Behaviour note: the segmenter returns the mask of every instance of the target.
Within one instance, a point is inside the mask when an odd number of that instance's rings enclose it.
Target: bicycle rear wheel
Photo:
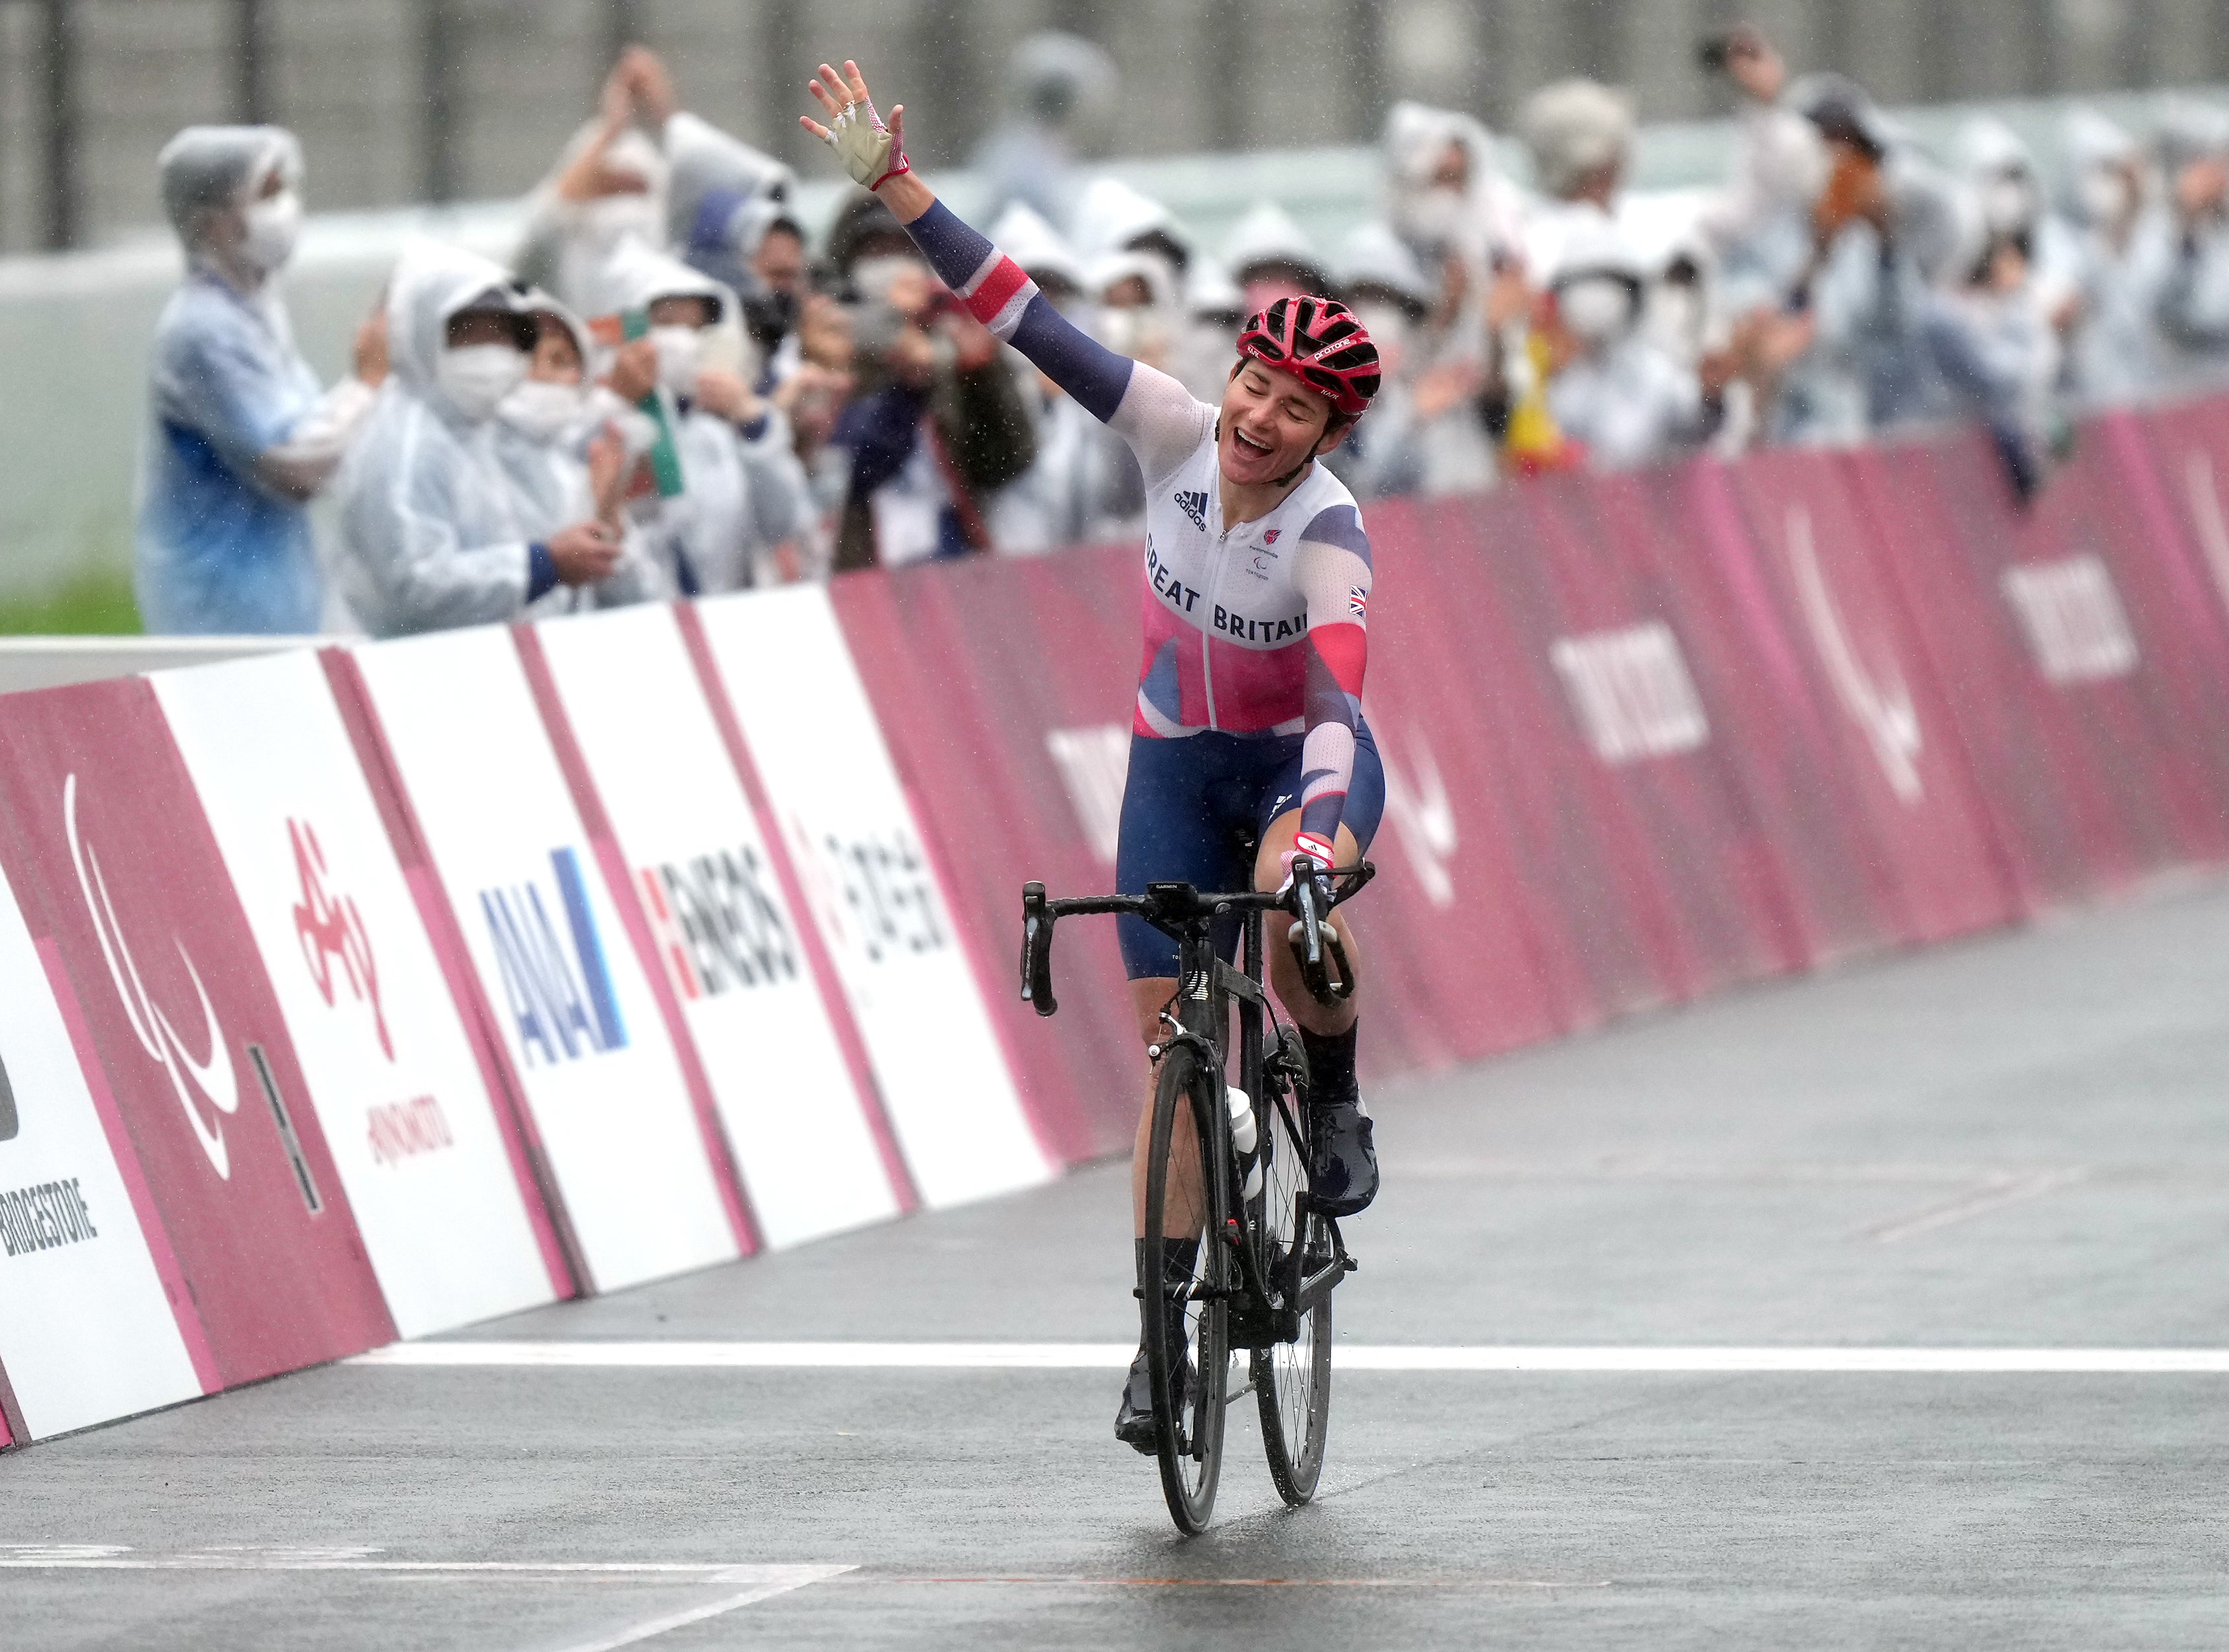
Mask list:
[[[1221,1469],[1228,1378],[1227,1294],[1233,1269],[1230,1249],[1221,1238],[1227,1205],[1220,1161],[1224,1137],[1214,1128],[1219,1099],[1214,1076],[1192,1048],[1178,1044],[1161,1056],[1149,1149],[1140,1292],[1162,1310],[1145,1316],[1161,1481],[1172,1519],[1187,1534],[1204,1531],[1211,1514]],[[1165,1241],[1198,1241],[1197,1261],[1183,1279],[1164,1278]]]
[[[1253,1353],[1251,1366],[1269,1468],[1281,1496],[1289,1506],[1306,1504],[1316,1489],[1325,1451],[1331,1387],[1331,1293],[1327,1291],[1298,1321],[1296,1338]],[[1301,1100],[1285,1086],[1263,1086],[1269,1092],[1257,1103],[1257,1139],[1263,1182],[1253,1212],[1258,1248],[1270,1289],[1281,1309],[1294,1300],[1301,1281],[1329,1264],[1333,1246],[1323,1218],[1307,1210],[1302,1197],[1308,1187],[1306,1118]]]

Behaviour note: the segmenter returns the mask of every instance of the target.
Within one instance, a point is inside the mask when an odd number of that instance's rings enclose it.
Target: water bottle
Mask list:
[[[1257,1128],[1249,1096],[1237,1086],[1227,1086],[1226,1092],[1234,1147],[1247,1168],[1242,1196],[1249,1200],[1259,1195],[1262,1180],[1262,1167],[1255,1155],[1257,1144]]]

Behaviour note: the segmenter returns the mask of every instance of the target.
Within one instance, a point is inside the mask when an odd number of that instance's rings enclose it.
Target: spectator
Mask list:
[[[151,427],[145,449],[137,537],[136,586],[143,620],[151,633],[306,633],[320,629],[324,589],[305,505],[334,476],[369,411],[387,364],[384,326],[376,316],[357,330],[354,375],[325,392],[297,349],[274,277],[291,258],[301,217],[299,148],[291,134],[273,127],[193,127],[182,132],[164,147],[157,163],[164,208],[185,250],[189,275],[158,320],[151,373]]]
[[[522,278],[531,286],[546,287],[580,314],[599,314],[611,308],[599,278],[620,247],[631,243],[656,247],[664,244],[667,217],[665,197],[670,170],[662,145],[667,124],[678,111],[673,85],[661,60],[642,47],[630,47],[619,59],[605,82],[599,114],[574,133],[551,173],[530,197],[528,232],[515,262]]]
[[[1085,189],[1077,204],[1076,240],[1097,286],[1110,347],[1161,368],[1209,400],[1219,399],[1244,314],[1244,299],[1215,260],[1199,253],[1190,234],[1166,207],[1116,178],[1101,177]]]
[[[1122,460],[1134,472],[1136,464],[1125,443],[1025,359],[1013,363],[1018,394],[1031,424],[1036,459],[1021,475],[991,496],[986,505],[987,525],[997,550],[1010,554],[1036,554],[1098,541],[1112,526],[1113,506],[1126,479]],[[1050,303],[1089,330],[1096,319],[1084,267],[1074,251],[1039,215],[1018,201],[1009,205],[991,229],[992,240],[1032,280]],[[1161,275],[1154,261],[1134,254],[1115,255],[1135,260],[1140,281]]]
[[[1459,279],[1481,287],[1494,270],[1521,253],[1523,202],[1498,165],[1492,133],[1472,116],[1407,101],[1397,103],[1388,115],[1381,137],[1384,222],[1440,286]],[[1462,277],[1449,278],[1442,267],[1452,258],[1463,265]]]
[[[665,199],[665,243],[700,272],[739,292],[751,285],[751,260],[772,224],[788,223],[791,234],[802,235],[786,210],[798,183],[793,170],[785,164],[735,138],[689,112],[677,111],[665,122],[664,142],[669,175]]]
[[[1169,287],[1182,291],[1195,256],[1192,237],[1165,206],[1117,178],[1102,175],[1086,186],[1076,201],[1071,237],[1077,251],[1088,262],[1115,254],[1142,254],[1157,259],[1166,268]]]
[[[682,489],[669,494],[639,485],[632,491],[637,518],[664,576],[683,595],[713,594],[796,578],[806,569],[813,513],[809,485],[792,445],[787,418],[739,371],[744,351],[736,301],[729,290],[671,257],[639,246],[621,248],[601,278],[621,312],[640,318],[656,350],[660,389],[669,400]]]
[[[1707,388],[1695,370],[1673,362],[1654,343],[1642,325],[1648,273],[1628,236],[1612,223],[1575,224],[1561,242],[1559,263],[1551,271],[1545,327],[1552,367],[1546,390],[1547,407],[1565,441],[1577,444],[1596,470],[1626,470],[1661,461],[1703,444],[1715,427],[1722,408],[1717,386]]]
[[[851,312],[830,295],[809,291],[803,295],[795,336],[799,346],[800,370],[777,386],[774,397],[791,420],[794,449],[811,481],[815,514],[823,524],[834,521],[850,485],[850,456],[830,444],[835,427],[856,387]],[[815,537],[825,543],[832,535],[819,530]]]
[[[894,565],[987,551],[993,546],[986,510],[990,496],[1025,472],[1035,461],[1034,433],[997,339],[951,300],[881,202],[863,191],[840,215],[830,239],[830,258],[858,299],[852,312],[859,389],[838,418],[832,440],[850,461],[834,556],[837,569]]]
[[[1812,209],[1814,247],[1810,265],[1790,302],[1802,311],[1802,328],[1788,344],[1770,425],[1775,440],[1815,443],[1855,442],[1874,430],[1943,415],[1946,395],[1922,328],[1937,280],[1965,269],[1980,247],[1971,241],[1971,215],[1954,186],[1912,149],[1857,85],[1834,74],[1807,76],[1789,89],[1789,100],[1819,129],[1829,158],[1828,178]]]
[[[1481,378],[1474,340],[1457,352],[1446,350],[1446,331],[1431,325],[1442,292],[1403,239],[1383,222],[1361,226],[1346,241],[1339,264],[1339,296],[1352,308],[1378,348],[1384,376],[1369,417],[1327,461],[1360,498],[1409,493],[1442,494],[1483,490],[1494,479],[1493,446],[1478,402]]]
[[[593,346],[586,326],[549,295],[536,292],[520,301],[536,329],[526,380],[498,406],[498,458],[517,492],[516,507],[523,530],[536,539],[556,533],[569,523],[594,519],[620,538],[626,549],[614,573],[588,586],[559,585],[528,605],[530,615],[621,606],[663,595],[662,583],[626,517],[622,496],[629,464],[655,440],[654,425],[588,382]]]
[[[1104,127],[1115,110],[1121,75],[1112,55],[1090,40],[1057,30],[1044,30],[1022,40],[1009,62],[1006,80],[1006,112],[978,145],[971,164],[988,190],[986,212],[993,213],[1018,200],[1056,226],[1069,227],[1076,197],[1074,176],[1076,159]]]
[[[1307,235],[1285,209],[1271,201],[1258,202],[1231,228],[1224,246],[1224,262],[1242,292],[1247,313],[1258,313],[1280,299],[1304,294],[1327,295],[1333,288],[1331,279]]]
[[[2031,151],[2008,126],[1992,117],[1975,117],[1962,124],[1953,144],[1960,177],[1972,195],[1982,233],[1990,242],[2011,241],[2018,245],[2027,263],[2028,291],[2056,327],[2072,324],[2075,252],[2063,222],[2048,212],[2045,190]]]
[[[619,536],[587,517],[538,537],[530,531],[498,451],[498,408],[525,381],[534,336],[507,274],[486,259],[434,243],[417,243],[406,251],[391,280],[387,309],[395,367],[340,483],[344,585],[357,620],[375,636],[387,637],[520,618],[530,602],[561,585],[590,585],[617,572],[624,551]]]
[[[2194,388],[2218,382],[2229,370],[2229,113],[2211,106],[2183,102],[2163,119],[2157,143],[2170,215],[2162,228],[2166,244],[2156,314],[2170,349],[2168,373],[2175,382]]]
[[[2162,371],[2162,344],[2155,316],[2168,249],[2163,216],[2149,196],[2150,180],[2142,147],[2130,134],[2092,110],[2078,107],[2062,123],[2062,236],[2070,251],[2073,305],[2065,382],[2078,403],[2088,407],[2139,402],[2156,394]]]
[[[1186,320],[1175,350],[1177,374],[1192,395],[1217,403],[1228,381],[1239,334],[1249,313],[1244,292],[1218,260],[1196,256],[1187,273],[1183,301]]]
[[[1734,152],[1727,183],[1703,209],[1697,228],[1718,263],[1725,306],[1731,316],[1745,316],[1762,307],[1777,307],[1802,279],[1812,248],[1810,209],[1826,179],[1828,162],[1818,129],[1785,100],[1788,78],[1783,61],[1760,29],[1745,22],[1705,42],[1700,53],[1705,68],[1725,74],[1738,91]]]
[[[1981,235],[1982,250],[1958,286],[1938,296],[1927,312],[1924,330],[1943,380],[1962,407],[1989,429],[2014,489],[2025,500],[2039,492],[2054,440],[2052,390],[2061,365],[2058,336],[2035,292],[2026,236],[2001,229]],[[1985,203],[1982,222],[1990,222]]]
[[[1616,218],[1634,137],[1634,110],[1628,94],[1585,79],[1571,79],[1552,84],[1532,94],[1520,111],[1519,125],[1545,196],[1532,203],[1526,228],[1525,261],[1535,278],[1564,264],[1562,242],[1573,234],[1599,241],[1600,226]]]

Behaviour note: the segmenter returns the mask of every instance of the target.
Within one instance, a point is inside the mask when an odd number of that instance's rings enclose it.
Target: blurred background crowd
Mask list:
[[[658,55],[629,46],[525,207],[525,231],[507,260],[422,238],[406,247],[357,337],[351,372],[324,386],[294,346],[280,287],[319,160],[273,125],[188,128],[161,150],[160,196],[189,268],[157,328],[138,540],[138,599],[150,631],[414,631],[979,554],[1032,555],[1134,535],[1145,503],[1127,448],[957,307],[875,197],[855,190],[809,214],[793,165],[701,117]],[[1114,125],[1125,94],[1114,58],[1082,35],[1050,30],[1021,40],[1005,67],[1010,95],[973,151],[971,215],[1066,312],[1107,343],[1217,398],[1244,317],[1288,292],[1334,292],[1362,315],[1390,365],[1378,403],[1332,462],[1362,498],[1480,491],[1514,474],[1576,466],[1615,470],[1771,443],[1846,443],[1959,420],[1986,426],[2017,491],[2041,485],[2077,413],[2229,380],[2229,113],[2208,101],[2167,101],[2142,131],[2069,104],[2045,152],[1986,116],[1926,145],[1845,75],[1792,73],[1765,29],[1738,23],[1699,42],[1697,71],[1721,78],[1738,110],[1731,158],[1718,186],[1670,194],[1633,190],[1636,108],[1627,90],[1584,77],[1558,79],[1514,100],[1500,134],[1466,111],[1395,101],[1378,136],[1376,215],[1320,245],[1277,199],[1262,198],[1209,240],[1162,202],[1084,160],[1082,134]],[[940,96],[900,59],[868,69],[921,112]],[[322,545],[308,506],[322,496],[332,510]]]

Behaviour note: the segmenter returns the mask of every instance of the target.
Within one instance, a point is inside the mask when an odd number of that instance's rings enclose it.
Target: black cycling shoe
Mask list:
[[[1142,1455],[1153,1455],[1158,1448],[1148,1359],[1145,1349],[1140,1347],[1131,1366],[1114,1427],[1116,1437]]]
[[[1336,1218],[1355,1215],[1373,1202],[1380,1180],[1373,1144],[1373,1122],[1359,1095],[1346,1102],[1312,1105],[1310,1187],[1313,1204],[1324,1214]]]
[[[1159,1450],[1147,1354],[1142,1347],[1133,1360],[1114,1428],[1116,1437],[1142,1455],[1153,1456]],[[1189,1410],[1194,1402],[1198,1389],[1196,1368],[1187,1357],[1179,1385],[1182,1408]]]

